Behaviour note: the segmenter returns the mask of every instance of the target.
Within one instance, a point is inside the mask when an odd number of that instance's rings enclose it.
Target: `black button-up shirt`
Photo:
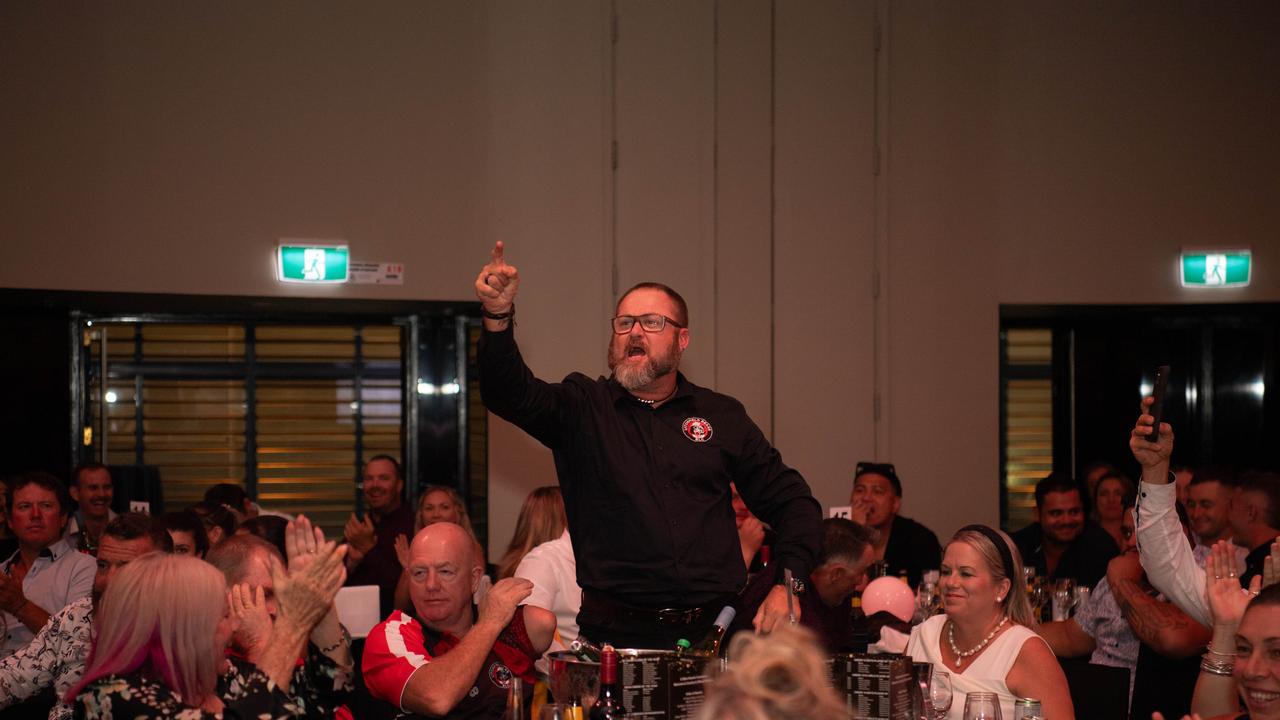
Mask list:
[[[772,555],[778,578],[789,568],[797,578],[807,578],[821,541],[821,509],[803,478],[786,465],[736,399],[696,386],[679,374],[674,396],[657,408],[641,403],[611,378],[592,379],[575,372],[558,384],[537,380],[523,362],[510,328],[501,332],[484,332],[479,345],[480,387],[486,408],[517,425],[553,451],[576,559],[579,585],[608,593],[641,607],[696,606],[742,589],[746,579],[728,484],[733,481],[750,510],[779,533]]]

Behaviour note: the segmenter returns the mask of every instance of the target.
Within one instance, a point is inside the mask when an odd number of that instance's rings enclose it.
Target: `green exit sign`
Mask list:
[[[278,279],[282,282],[318,284],[348,283],[350,265],[348,247],[344,245],[337,246],[327,245],[281,244],[278,249]]]
[[[1181,255],[1181,283],[1183,287],[1243,287],[1249,285],[1251,278],[1251,252],[1248,248],[1227,250],[1184,250]]]

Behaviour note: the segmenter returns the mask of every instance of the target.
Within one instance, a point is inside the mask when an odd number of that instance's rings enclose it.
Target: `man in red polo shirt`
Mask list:
[[[541,608],[517,605],[533,591],[529,580],[512,578],[501,580],[487,592],[477,613],[470,599],[484,571],[475,561],[474,542],[464,529],[451,523],[436,523],[421,530],[411,543],[409,569],[413,614],[397,610],[369,633],[362,660],[365,683],[373,697],[392,703],[404,711],[400,717],[443,716],[450,718],[493,718],[502,714],[511,677],[522,677],[529,692],[535,680],[533,663],[550,644],[556,623],[554,614]]]

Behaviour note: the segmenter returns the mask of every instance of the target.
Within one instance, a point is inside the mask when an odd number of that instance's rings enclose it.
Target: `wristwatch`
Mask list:
[[[804,594],[806,590],[806,585],[802,579],[793,575],[791,582],[791,590],[793,595],[799,596]],[[777,585],[781,586],[785,586],[785,579],[780,579]]]

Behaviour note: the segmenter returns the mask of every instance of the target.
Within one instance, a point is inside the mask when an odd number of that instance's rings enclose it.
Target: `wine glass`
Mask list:
[[[1054,580],[1052,587],[1052,621],[1062,621],[1068,619],[1076,603],[1075,585],[1073,580],[1068,578]]]
[[[994,693],[986,692],[972,692],[967,694],[963,716],[963,720],[1003,720],[998,696]]]
[[[950,673],[935,668],[931,678],[929,688],[932,711],[932,716],[929,720],[941,720],[946,717],[953,700],[953,693]]]
[[[548,703],[541,706],[537,720],[572,720],[573,716],[572,708],[569,704],[555,703]]]

